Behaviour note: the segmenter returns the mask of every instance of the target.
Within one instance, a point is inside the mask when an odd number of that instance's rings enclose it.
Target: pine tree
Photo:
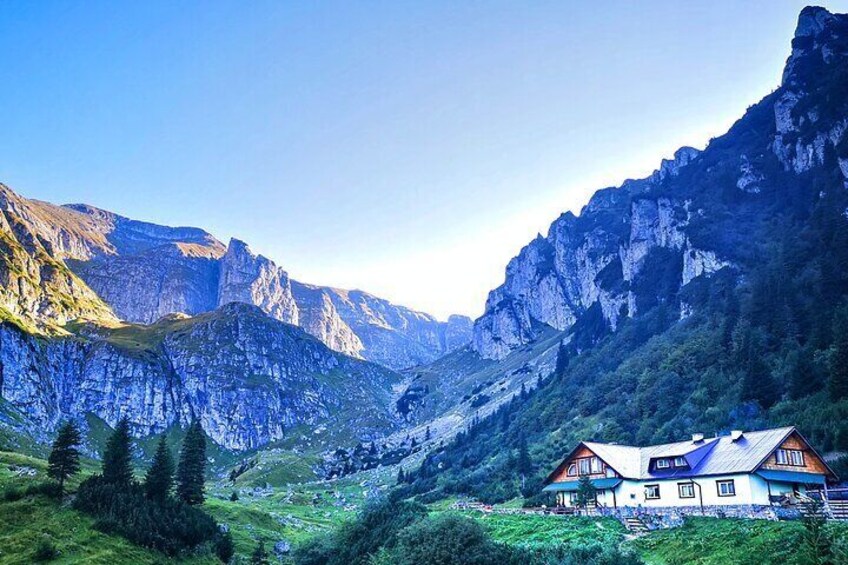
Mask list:
[[[830,372],[828,384],[828,388],[831,398],[835,401],[848,397],[848,305],[844,305],[837,310],[834,317],[832,355],[830,362]]]
[[[131,440],[128,419],[122,418],[107,441],[104,451],[102,465],[103,480],[108,483],[120,486],[129,486],[133,479]]]
[[[555,376],[562,376],[565,372],[567,368],[569,363],[568,352],[566,347],[564,343],[561,341],[558,347],[555,370]]]
[[[427,426],[425,432],[425,441],[429,441],[431,438],[431,431],[430,426]]]
[[[66,479],[79,472],[80,468],[78,447],[81,442],[81,436],[77,426],[70,420],[60,428],[48,459],[48,476],[58,481],[59,485],[59,495],[61,500],[64,494],[64,486]]]
[[[405,481],[405,477],[403,468],[401,467],[399,470],[397,477],[397,484],[399,485],[404,483]]]
[[[144,484],[146,495],[151,499],[160,500],[165,500],[170,496],[173,485],[174,469],[174,464],[172,456],[168,448],[167,441],[163,435],[158,444],[151,466],[146,475]]]
[[[199,422],[195,421],[190,426],[184,439],[176,475],[177,495],[183,501],[190,505],[202,504],[204,500],[204,489],[206,454],[205,437]]]
[[[584,475],[579,478],[578,485],[578,489],[576,493],[576,504],[578,507],[585,508],[596,501],[596,488],[592,483],[588,475]]]
[[[264,541],[260,540],[259,544],[257,546],[251,556],[251,565],[269,565],[269,556],[264,546]]]

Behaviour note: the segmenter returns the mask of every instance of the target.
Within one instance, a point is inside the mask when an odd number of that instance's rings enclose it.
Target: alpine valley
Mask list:
[[[848,147],[848,16],[813,7],[802,10],[780,86],[747,109],[732,127],[701,150],[683,146],[649,177],[598,190],[577,216],[566,211],[507,264],[504,283],[490,292],[480,319],[452,316],[445,322],[363,292],[324,287],[291,280],[284,269],[235,238],[225,245],[203,229],[155,225],[82,204],[59,206],[22,197],[3,185],[0,193],[0,450],[42,455],[62,421],[75,418],[90,438],[85,451],[96,459],[105,434],[125,417],[146,462],[152,438],[178,435],[195,420],[216,449],[209,481],[220,487],[217,515],[235,524],[241,519],[223,503],[231,488],[248,487],[291,504],[295,485],[309,485],[310,505],[329,495],[338,502],[327,515],[372,490],[429,503],[470,496],[487,503],[548,503],[541,483],[566,453],[582,439],[642,445],[680,440],[695,430],[710,433],[795,424],[835,468],[848,474]],[[268,536],[305,537],[310,528],[259,503]],[[235,525],[239,547],[257,539],[254,529]]]

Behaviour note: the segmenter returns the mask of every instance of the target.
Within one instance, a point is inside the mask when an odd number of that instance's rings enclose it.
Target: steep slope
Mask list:
[[[386,300],[358,290],[351,291],[327,287],[320,287],[294,282],[293,287],[295,299],[303,313],[302,326],[321,339],[323,335],[338,342],[339,350],[365,358],[392,368],[399,369],[425,364],[468,343],[470,339],[472,323],[468,317],[453,315],[445,322],[440,322],[430,315],[392,304]]]
[[[534,338],[536,322],[567,332],[581,317],[596,316],[613,331],[622,317],[633,317],[659,300],[666,300],[695,278],[727,267],[744,270],[751,264],[761,240],[746,241],[745,233],[755,233],[768,218],[773,206],[794,205],[774,198],[787,195],[789,186],[819,176],[821,172],[848,175],[845,133],[848,122],[841,110],[845,95],[844,20],[821,9],[808,9],[802,13],[781,87],[752,108],[725,136],[713,141],[704,153],[684,147],[651,176],[597,192],[578,217],[568,212],[552,224],[547,236],[535,239],[507,266],[505,283],[490,293],[484,315],[474,324],[474,348],[486,358],[498,359]],[[684,314],[688,305],[679,304]]]
[[[363,438],[391,431],[398,423],[391,407],[392,388],[401,378],[389,370],[332,351],[299,328],[274,320],[254,306],[236,303],[192,318],[169,316],[150,326],[123,325],[113,328],[90,325],[78,326],[78,336],[41,340],[8,324],[0,324],[0,396],[26,417],[28,425],[44,431],[53,430],[62,420],[91,413],[113,426],[122,416],[129,419],[134,433],[142,437],[198,418],[209,437],[226,448],[240,450],[259,447],[285,438],[292,432],[297,444],[329,441],[334,437]],[[340,420],[349,424],[343,428],[334,427],[321,435],[318,427]],[[301,435],[297,427],[306,426],[316,433]]]
[[[202,229],[186,227],[173,228],[134,220],[84,204],[59,206],[23,198],[0,185],[0,202],[5,221],[0,225],[3,247],[3,303],[11,315],[25,318],[27,324],[56,326],[79,317],[150,324],[171,313],[202,314],[234,301],[256,305],[271,316],[286,323],[298,324],[336,351],[374,361],[395,369],[430,362],[447,352],[470,341],[471,323],[466,317],[453,317],[446,323],[366,293],[293,283],[286,272],[267,257],[253,253],[246,243],[233,238],[226,246]],[[297,285],[297,297],[291,285]]]
[[[821,451],[848,450],[848,378],[844,361],[848,356],[848,105],[848,17],[817,8],[803,9],[781,87],[750,108],[733,127],[698,154],[686,147],[649,178],[597,192],[578,217],[567,213],[554,222],[547,237],[535,239],[509,265],[505,284],[491,293],[484,316],[476,322],[474,348],[492,363],[490,371],[558,334],[561,341],[554,370],[532,392],[503,404],[489,416],[473,422],[445,449],[436,449],[424,461],[411,489],[473,494],[492,501],[539,494],[539,482],[578,439],[643,444],[680,440],[690,433],[796,424]],[[533,466],[517,470],[515,457],[526,443]]]
[[[97,319],[108,321],[116,319],[111,310],[86,284],[71,272],[60,259],[69,252],[87,253],[90,249],[88,245],[98,245],[102,242],[88,240],[75,230],[86,228],[66,220],[66,216],[50,206],[20,198],[4,185],[0,185],[0,313],[5,318],[12,318],[17,323],[34,331],[56,331],[58,326],[75,319]],[[45,233],[53,237],[44,237]]]

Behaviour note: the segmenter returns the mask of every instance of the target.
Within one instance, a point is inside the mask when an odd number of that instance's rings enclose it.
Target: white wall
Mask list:
[[[673,479],[637,481],[625,480],[616,488],[615,501],[618,506],[666,507],[673,506],[699,506],[701,502],[700,493],[703,493],[703,505],[737,505],[754,504],[769,505],[768,492],[764,481],[760,477],[743,474],[697,478],[693,481],[701,487],[699,492],[698,486],[694,486],[695,498],[679,498],[678,483],[690,481],[686,479],[677,478]],[[729,497],[719,497],[716,481],[734,479],[736,495]],[[645,488],[647,484],[660,484],[660,499],[645,499]],[[611,491],[598,492],[598,503],[603,506],[614,507],[614,502]],[[772,490],[773,494],[777,494],[773,483]]]

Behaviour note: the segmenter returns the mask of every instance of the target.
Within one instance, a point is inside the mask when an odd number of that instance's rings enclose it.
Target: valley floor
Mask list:
[[[692,518],[681,528],[656,532],[637,538],[630,536],[619,522],[613,519],[576,518],[474,511],[462,511],[462,515],[478,520],[497,542],[534,548],[541,548],[564,544],[584,544],[619,545],[636,551],[648,565],[696,564],[701,565],[798,564],[798,540],[804,527],[800,523],[700,518]],[[233,490],[227,483],[209,483],[205,508],[232,531],[237,553],[246,560],[261,538],[272,553],[276,545],[281,559],[285,562],[285,549],[352,518],[367,498],[388,489],[392,481],[388,471],[375,471],[347,481],[306,483],[288,488],[239,488],[237,501],[230,500]],[[97,532],[90,518],[41,495],[25,496],[16,500],[8,500],[5,494],[43,479],[46,465],[43,460],[0,451],[0,564],[33,563],[35,550],[43,540],[48,540],[59,551],[54,563],[129,564],[148,564],[168,562],[163,555],[136,547],[121,538]],[[848,523],[832,523],[827,526],[839,546],[848,548]],[[212,556],[186,557],[178,562],[198,565],[218,563]],[[430,505],[432,513],[460,513],[452,508],[451,500]]]

